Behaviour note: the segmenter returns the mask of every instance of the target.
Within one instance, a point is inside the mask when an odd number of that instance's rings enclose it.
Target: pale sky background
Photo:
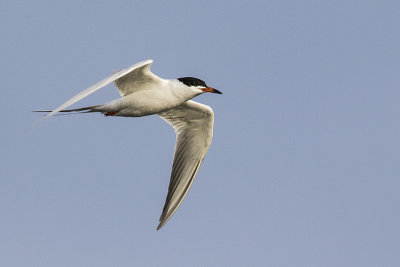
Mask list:
[[[400,261],[400,163],[400,2],[376,0],[308,1],[97,1],[4,1],[0,2],[1,103],[0,158],[0,266],[400,266]],[[46,121],[34,129],[28,130],[40,117],[31,110],[54,108],[90,85],[108,76],[112,70],[124,68],[145,59],[154,59],[152,71],[163,78],[198,77],[225,94],[199,96],[195,100],[211,106],[215,113],[214,140],[190,191],[179,210],[160,231],[155,231],[167,192],[175,138],[172,128],[156,116],[141,118],[106,118],[98,114],[59,116]],[[119,97],[112,84],[73,107],[97,104]]]

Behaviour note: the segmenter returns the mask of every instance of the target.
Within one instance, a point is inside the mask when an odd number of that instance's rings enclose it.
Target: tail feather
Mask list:
[[[95,106],[91,106],[73,109],[68,109],[59,111],[56,113],[61,112],[65,114],[54,114],[57,115],[62,115],[75,114],[87,113],[96,112],[103,112],[100,110],[96,108],[98,108],[102,106],[103,105],[93,105]],[[36,122],[32,125],[32,128],[39,124],[45,118],[50,114],[51,114],[52,110],[35,110],[32,112],[47,113],[48,113],[40,120]],[[75,113],[68,113],[70,112],[77,112]]]
[[[73,109],[69,109],[58,111],[61,112],[73,112],[86,113],[97,112],[101,112],[100,110],[96,110],[96,108],[100,107],[102,105],[94,105],[96,106],[91,106],[79,108]],[[36,110],[32,112],[44,112],[48,113],[53,111],[51,110]]]

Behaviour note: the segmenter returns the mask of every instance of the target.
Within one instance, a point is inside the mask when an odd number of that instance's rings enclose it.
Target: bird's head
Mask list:
[[[194,90],[199,94],[205,93],[207,92],[219,94],[221,94],[223,93],[218,90],[213,88],[206,85],[206,83],[202,80],[192,77],[185,77],[177,79],[185,85],[189,87],[193,90]]]

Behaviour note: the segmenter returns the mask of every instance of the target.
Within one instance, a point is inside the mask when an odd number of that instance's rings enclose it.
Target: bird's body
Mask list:
[[[118,99],[97,107],[95,110],[102,112],[117,112],[114,116],[134,117],[138,117],[156,114],[163,111],[173,108],[187,101],[200,93],[196,91],[185,90],[179,81],[175,80],[163,80],[163,81],[155,83],[150,82],[142,85],[145,89],[135,91]]]
[[[147,60],[115,73],[111,76],[93,85],[75,96],[54,110],[49,112],[42,120],[54,115],[59,112],[100,112],[107,116],[138,117],[157,114],[171,125],[177,134],[174,158],[167,197],[157,230],[161,228],[169,219],[177,209],[186,195],[192,183],[212,141],[214,118],[212,108],[189,99],[206,92],[222,94],[217,90],[208,86],[201,80],[190,77],[175,79],[163,79],[157,76],[150,71],[152,60]],[[115,83],[121,96],[119,99],[100,105],[67,110],[66,108],[112,82]]]

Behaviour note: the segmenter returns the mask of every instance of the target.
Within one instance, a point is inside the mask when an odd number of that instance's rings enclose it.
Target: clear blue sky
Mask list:
[[[1,104],[2,109],[0,139],[0,266],[399,266],[400,214],[400,135],[400,1],[248,1],[244,2],[214,1],[16,1],[0,2]],[[172,128],[156,116],[144,118],[108,118],[94,114],[55,117],[26,132],[40,116],[29,111],[56,107],[75,94],[110,74],[112,70],[124,68],[144,59],[154,59],[152,71],[163,78],[190,76],[199,77],[225,94],[200,96],[195,99],[212,107],[215,113],[214,140],[195,181],[182,206],[163,229],[155,231],[167,192],[175,138]],[[102,103],[118,97],[115,87],[110,86],[74,106]]]

